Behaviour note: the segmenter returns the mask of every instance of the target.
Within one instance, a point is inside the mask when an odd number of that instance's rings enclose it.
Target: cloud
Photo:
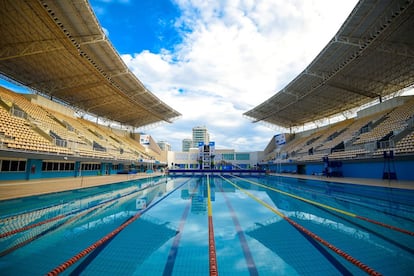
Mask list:
[[[109,37],[109,32],[106,28],[102,27],[102,31],[103,31],[106,37]]]
[[[211,0],[177,0],[176,4],[181,12],[181,17],[174,22],[182,37],[181,43],[175,46],[173,50],[161,50],[158,54],[145,51],[121,56],[127,65],[150,90],[166,103],[184,115],[171,126],[162,126],[148,131],[155,139],[169,141],[175,150],[181,150],[181,139],[191,137],[191,131],[194,126],[205,125],[213,135],[217,145],[242,151],[263,150],[276,131],[248,121],[242,114],[266,100],[286,85],[309,64],[335,34],[357,1],[296,0],[292,1],[264,0],[215,1]]]

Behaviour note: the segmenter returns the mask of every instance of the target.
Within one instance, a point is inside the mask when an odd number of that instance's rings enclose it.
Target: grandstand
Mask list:
[[[370,108],[370,114],[365,110],[361,111],[357,117],[316,129],[294,134],[286,134],[286,144],[278,145],[274,136],[265,150],[265,158],[263,164],[270,164],[271,168],[275,169],[275,164],[279,164],[282,171],[298,172],[299,168],[306,169],[306,164],[311,171],[302,171],[302,173],[322,173],[325,165],[323,159],[327,157],[331,160],[341,161],[344,166],[359,164],[360,168],[347,172],[346,176],[363,177],[362,173],[369,174],[374,178],[382,177],[384,162],[388,162],[384,157],[384,152],[393,154],[393,162],[397,167],[399,174],[405,179],[412,179],[410,168],[414,159],[414,96],[401,96]],[[371,167],[374,163],[377,169],[371,172],[367,169],[368,163]],[[386,109],[380,110],[385,105]],[[358,172],[362,175],[354,175]]]
[[[316,129],[296,135],[289,139],[292,141],[280,148],[279,152],[282,157],[279,159],[304,160],[308,161],[316,159],[321,159],[320,156],[328,156],[332,158],[338,158],[342,159],[359,157],[364,158],[371,158],[376,155],[382,155],[384,150],[395,150],[398,155],[414,153],[412,148],[406,141],[412,134],[414,123],[414,97],[410,96],[395,98],[389,101],[397,106],[380,111],[372,110],[373,114],[360,115],[355,118],[339,122],[320,129]],[[276,146],[271,150],[268,149],[268,160],[277,158],[271,153],[275,154]],[[277,145],[273,140],[272,144]]]
[[[2,177],[12,176],[17,177],[25,172],[25,168],[34,165],[42,168],[42,177],[48,174],[55,177],[63,173],[67,175],[69,171],[75,175],[81,169],[84,175],[93,174],[110,174],[131,169],[142,169],[154,164],[166,164],[166,159],[161,150],[153,140],[150,147],[144,147],[140,142],[140,135],[129,131],[110,127],[94,123],[88,120],[76,117],[73,111],[63,106],[58,107],[60,112],[50,109],[51,105],[48,100],[38,95],[17,94],[4,88],[0,88],[0,143],[3,157],[8,157],[1,161],[1,166]],[[33,102],[43,102],[47,105],[40,105]],[[25,165],[16,166],[18,162]]]
[[[290,130],[285,133],[287,144],[277,144],[274,136],[265,150],[262,165],[271,171],[290,172],[305,174],[332,174],[336,176],[380,178],[393,178],[414,180],[414,174],[411,169],[414,165],[413,137],[414,125],[414,99],[410,97],[397,97],[404,91],[414,87],[414,37],[411,30],[414,25],[414,1],[360,1],[334,37],[305,70],[285,87],[269,99],[243,114],[254,122],[262,122]],[[355,118],[347,118],[341,122],[301,132],[294,131],[306,126],[317,125],[321,121],[349,112],[359,110]],[[371,104],[375,106],[364,109]]]

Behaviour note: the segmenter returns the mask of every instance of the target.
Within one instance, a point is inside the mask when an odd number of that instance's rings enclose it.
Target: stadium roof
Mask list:
[[[394,0],[390,1],[372,0],[361,0],[356,6],[337,33],[307,68],[285,87],[269,99],[243,114],[255,122],[261,121],[287,128],[298,126],[325,118],[360,106],[381,97],[389,95],[414,84],[414,5],[412,0]]]
[[[92,114],[131,126],[138,127],[163,121],[170,122],[182,115],[163,102],[150,92],[127,67],[103,32],[87,0],[75,1],[30,0],[24,1],[6,0],[0,2],[0,73],[2,77],[22,84],[42,94],[70,105]]]

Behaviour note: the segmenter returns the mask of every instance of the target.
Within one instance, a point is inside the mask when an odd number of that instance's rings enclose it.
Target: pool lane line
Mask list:
[[[69,273],[69,276],[77,276],[82,274],[82,270],[83,272],[93,261],[110,243],[116,236],[116,235],[112,237],[106,243],[99,247],[88,255],[83,260],[74,270]],[[127,220],[130,218],[129,216]]]
[[[368,227],[361,224],[356,221],[350,219],[346,217],[340,216],[339,214],[326,210],[325,211],[333,216],[341,219],[356,227],[357,227],[377,237],[401,249],[406,251],[414,256],[414,249],[409,247],[394,240],[393,240],[391,235],[382,234],[382,233],[374,231]],[[317,206],[314,208],[316,208],[323,209]]]
[[[53,217],[42,221],[19,228],[3,233],[0,234],[0,239],[3,238],[28,230],[48,223],[57,220],[64,218],[70,215],[70,213],[68,214],[64,214]]]
[[[134,191],[125,194],[119,197],[115,197],[111,199],[104,201],[101,202],[95,205],[80,209],[76,210],[47,219],[42,221],[19,228],[3,233],[0,234],[0,239],[3,238],[34,228],[54,221],[57,220],[61,219],[79,212],[81,212],[90,208],[94,208],[94,207],[108,203],[133,194],[136,193],[143,191],[149,188],[155,187],[164,183],[160,183],[158,184],[144,187]]]
[[[85,209],[75,216],[57,224],[53,225],[52,227],[48,228],[41,232],[23,241],[16,244],[11,247],[0,252],[0,257],[2,257],[28,244],[39,238],[40,238],[66,225],[84,217],[93,211],[104,207],[106,208],[112,205],[105,206],[97,205],[96,205],[92,207],[94,208]]]
[[[191,205],[191,200],[190,202],[186,207],[182,215],[177,233],[177,234],[174,239],[168,255],[167,261],[164,268],[163,275],[171,275],[173,270],[178,251],[180,241],[181,241],[182,232],[186,221],[188,216]]]
[[[349,197],[343,197],[339,195],[334,192],[336,194],[329,195],[331,194],[322,193],[318,190],[312,190],[312,194],[321,197],[333,198],[343,202],[350,203],[357,206],[361,206],[365,209],[376,211],[378,211],[379,210],[365,204],[364,205],[361,201],[357,200],[359,201],[354,200]],[[414,223],[414,219],[412,219],[408,217],[404,217],[398,214],[390,212],[391,211],[381,210],[381,213],[391,216],[395,217],[408,222],[409,223]],[[278,186],[288,187],[292,188],[296,191],[297,191],[305,193],[309,193],[311,191],[309,190],[303,189],[303,187],[298,185],[291,186],[290,184],[284,183],[282,185],[279,181]],[[378,198],[371,197],[369,198],[375,201]],[[387,206],[383,205],[378,205],[376,206],[383,207],[388,207],[388,204]],[[404,211],[408,211],[412,212],[412,210],[402,209]],[[353,194],[355,193],[350,193],[350,195],[355,195]],[[355,194],[356,195],[358,196],[358,194]]]
[[[143,210],[139,212],[126,221],[114,230],[103,237],[91,245],[72,257],[66,261],[62,263],[46,274],[46,275],[51,276],[57,275],[63,272],[69,267],[90,253],[110,240],[129,225],[136,220],[140,218],[140,216],[149,210],[170,195],[186,184],[188,182],[192,179],[190,178],[182,183],[172,190],[163,196]]]
[[[180,240],[181,242],[182,232],[183,230],[189,213],[192,201],[192,196],[186,207],[183,213],[179,223],[179,227],[177,233],[177,234],[174,239],[168,255],[168,258],[164,268],[163,275],[171,275],[173,270],[178,251]],[[199,185],[197,184],[193,191],[197,190]]]
[[[286,216],[282,213],[265,202],[255,196],[251,193],[244,189],[240,187],[236,184],[225,178],[221,176],[220,177],[244,193],[257,202],[270,210],[288,222],[294,227],[298,230],[314,239],[348,261],[370,275],[382,275],[367,265],[358,260],[347,253],[338,248],[333,245],[307,229],[293,220]]]
[[[220,185],[220,190],[224,198],[229,211],[236,229],[237,235],[241,244],[243,252],[246,262],[250,275],[259,275],[253,258],[249,247],[245,236],[236,214],[231,204],[222,187]]]
[[[74,221],[88,214],[98,208],[103,206],[95,206],[95,208],[87,210],[65,221],[51,227],[34,236],[15,245],[7,249],[0,252],[0,257],[2,257],[26,245],[30,243],[39,238],[40,238],[49,233],[60,228],[61,227]]]
[[[319,206],[323,208],[337,212],[348,216],[366,221],[370,223],[378,225],[382,227],[386,228],[406,234],[412,236],[414,236],[414,232],[394,226],[368,218],[358,215],[354,213],[343,210],[324,204],[311,200],[292,194],[272,187],[265,185],[246,179],[235,176],[232,176],[246,182],[248,182],[254,185],[265,188],[293,198],[309,203],[313,205]]]
[[[102,251],[105,249],[116,236],[117,235],[113,235],[106,243],[105,242],[102,246],[98,247],[84,258],[80,263],[74,270],[70,272],[69,276],[76,275],[80,275],[82,271],[86,269],[101,252]],[[133,216],[129,216],[123,221],[125,222],[131,218]]]
[[[349,269],[347,268],[346,263],[342,263],[340,262],[342,261],[329,251],[329,249],[324,246],[316,240],[311,237],[303,232],[299,231],[296,231],[300,234],[317,250],[318,250],[320,254],[338,270],[339,274],[339,275],[346,276],[353,276],[353,275]]]
[[[62,208],[60,207],[68,203],[57,203],[50,205],[41,207],[30,210],[28,211],[30,212],[22,211],[20,212],[6,217],[0,218],[0,223],[4,223],[11,220],[18,218],[20,216],[27,214],[33,213],[52,208]],[[99,186],[94,186],[96,187],[82,188],[81,188],[77,190],[70,190],[45,194],[33,195],[39,197],[55,194],[69,192],[75,192],[79,190],[92,188],[96,188]],[[159,185],[164,183],[157,183],[159,184],[151,185],[147,186],[138,190],[133,191],[126,194],[122,196],[122,197],[145,189],[150,187]],[[111,185],[118,184],[119,183],[112,183],[111,184],[107,184],[107,185]],[[85,199],[87,196],[83,197],[79,199]],[[97,194],[92,194],[89,196],[94,196]],[[22,198],[16,198],[19,199],[23,199],[24,197]],[[120,183],[124,183],[122,182],[118,182]],[[125,187],[128,188],[130,187]]]
[[[212,215],[211,195],[210,188],[209,175],[207,175],[207,189],[208,211],[208,225],[209,247],[209,268],[210,276],[214,276],[218,275],[218,270],[216,252],[215,242],[214,235],[214,229]]]
[[[114,201],[124,197],[127,197],[145,189],[155,187],[159,185],[159,184],[153,186],[149,186],[145,188],[125,194],[123,196],[110,199],[99,203],[95,205],[80,209],[72,211],[63,215],[62,215],[56,217],[62,218],[66,218],[71,215],[78,214],[73,217],[52,226],[33,236],[0,252],[0,257],[2,257],[44,236],[60,228],[61,227],[66,225],[83,217],[91,212],[104,207],[107,208],[115,203]],[[40,226],[47,223],[57,220],[55,216],[54,218],[46,220],[46,223],[40,223],[34,226]],[[30,229],[35,227],[30,227],[24,230]],[[22,231],[19,231],[11,234],[15,234]]]

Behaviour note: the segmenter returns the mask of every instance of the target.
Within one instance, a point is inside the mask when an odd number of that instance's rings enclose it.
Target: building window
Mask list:
[[[222,155],[222,159],[225,160],[234,160],[234,154],[232,153],[223,153]]]
[[[250,160],[250,156],[249,153],[236,153],[236,160]]]
[[[97,163],[82,163],[81,166],[81,170],[84,171],[89,171],[100,170],[101,168],[101,164]]]
[[[42,164],[42,171],[73,171],[74,169],[74,163],[72,162],[60,162],[44,161]]]
[[[22,172],[26,171],[26,160],[0,160],[0,170],[3,172]]]

